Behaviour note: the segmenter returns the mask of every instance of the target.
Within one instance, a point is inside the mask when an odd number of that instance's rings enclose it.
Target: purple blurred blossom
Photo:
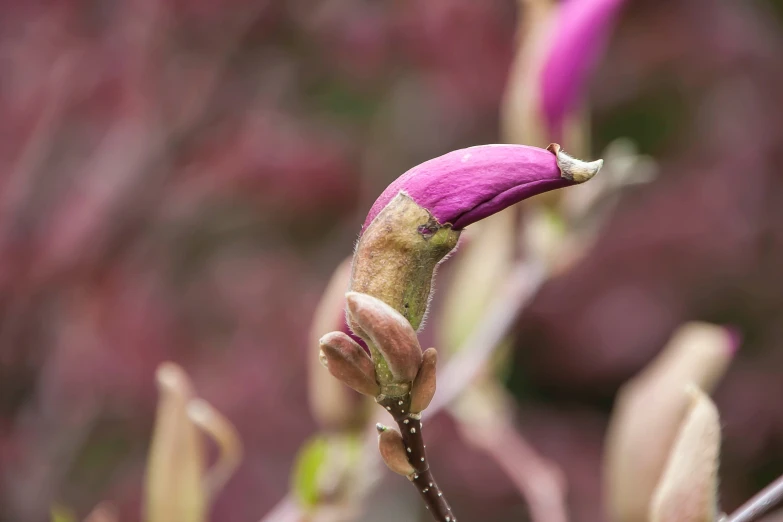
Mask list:
[[[527,198],[544,192],[574,184],[574,182],[562,177],[555,154],[547,150],[534,147],[518,145],[482,145],[454,151],[423,163],[411,169],[390,184],[373,205],[366,219],[363,229],[367,227],[391,200],[401,192],[405,192],[419,205],[426,209],[442,224],[450,223],[458,230]]]
[[[730,346],[731,354],[735,356],[742,344],[743,338],[741,330],[735,326],[726,326],[725,328],[726,332],[730,339]]]
[[[553,38],[541,72],[541,97],[542,109],[549,133],[553,140],[558,140],[562,135],[565,118],[576,109],[585,89],[588,76],[604,50],[613,23],[625,0],[565,0],[554,16],[553,27],[557,28],[557,32]]]

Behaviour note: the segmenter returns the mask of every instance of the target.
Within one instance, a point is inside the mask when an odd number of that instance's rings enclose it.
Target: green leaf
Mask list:
[[[325,438],[320,435],[307,441],[299,451],[295,465],[292,480],[292,490],[302,506],[309,508],[315,506],[319,500],[319,480],[328,455],[328,444]]]
[[[60,505],[53,505],[50,512],[51,518],[51,522],[76,522],[76,517],[72,510],[64,506]]]

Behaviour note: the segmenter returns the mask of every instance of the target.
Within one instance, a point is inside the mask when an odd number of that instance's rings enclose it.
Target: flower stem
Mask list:
[[[758,519],[768,511],[780,503],[783,498],[783,475],[782,475],[753,497],[727,518],[725,522],[751,522]]]
[[[421,416],[409,412],[410,394],[397,397],[384,397],[377,402],[386,408],[397,423],[407,452],[408,461],[416,472],[409,478],[421,496],[427,508],[435,520],[439,522],[456,522],[450,506],[434,478],[430,469],[426,455],[422,429]]]

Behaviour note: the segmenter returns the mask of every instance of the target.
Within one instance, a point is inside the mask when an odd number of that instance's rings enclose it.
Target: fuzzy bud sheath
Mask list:
[[[626,0],[564,0],[557,5],[551,25],[557,28],[547,50],[540,76],[540,100],[542,112],[548,134],[553,139],[559,140],[564,133],[564,126],[569,115],[575,112],[582,101],[590,74],[602,52],[611,33],[611,28]]]

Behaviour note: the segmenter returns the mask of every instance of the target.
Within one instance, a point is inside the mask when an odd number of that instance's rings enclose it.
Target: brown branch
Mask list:
[[[751,522],[756,520],[780,503],[783,499],[783,475],[782,475],[749,500],[726,519],[726,522]]]
[[[377,402],[387,409],[397,423],[407,452],[408,461],[415,471],[410,480],[421,496],[427,508],[435,520],[442,522],[456,522],[450,506],[434,478],[429,468],[422,431],[421,415],[409,413],[410,394],[400,397],[386,397]]]

